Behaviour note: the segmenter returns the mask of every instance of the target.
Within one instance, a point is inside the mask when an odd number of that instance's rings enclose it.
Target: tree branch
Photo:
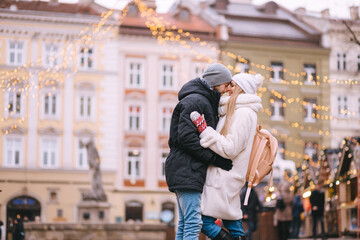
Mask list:
[[[354,41],[356,44],[360,46],[360,42],[358,38],[357,37],[354,32],[349,25],[345,19],[344,21],[342,21],[343,23],[346,27],[353,37],[354,38],[350,38],[350,41]]]

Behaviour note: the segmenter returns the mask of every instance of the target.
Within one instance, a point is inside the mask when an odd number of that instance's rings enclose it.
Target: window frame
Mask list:
[[[306,141],[304,147],[304,155],[308,156],[310,160],[311,159],[315,160],[313,158],[313,157],[315,153],[316,159],[317,161],[318,149],[319,148],[315,148],[315,145],[319,145],[315,142],[310,141]],[[307,153],[307,149],[313,150],[315,151],[312,151],[313,156],[312,154],[311,158]],[[311,149],[306,147],[308,146],[306,145],[310,144],[311,142],[312,147]]]
[[[95,54],[96,50],[95,46],[88,47],[82,46],[81,45],[78,49],[79,58],[78,59],[78,65],[79,69],[84,70],[90,71],[95,69],[96,60],[95,62]],[[88,51],[87,51],[83,53],[81,51],[84,49],[88,49]],[[91,67],[89,67],[89,59],[91,59]],[[84,57],[84,66],[82,66],[82,60]],[[91,52],[89,55],[89,49]]]
[[[338,95],[337,98],[337,113],[336,115],[340,118],[349,118],[350,116],[349,104],[350,102],[350,96],[342,95]]]
[[[171,122],[172,114],[174,110],[174,105],[166,104],[161,104],[160,107],[160,122],[159,129],[161,133],[165,133],[169,134]],[[164,110],[166,110],[165,114],[164,111]],[[164,124],[164,120],[165,122],[165,127]]]
[[[304,115],[305,115],[303,119],[305,123],[315,123],[317,121],[316,116],[317,112],[316,107],[312,106],[317,104],[316,98],[305,98],[304,101],[305,102],[303,105]],[[315,114],[315,117],[312,116],[312,114]],[[310,111],[311,113],[310,118],[309,115]]]
[[[270,104],[273,109],[274,107],[274,111],[271,111],[272,114],[270,118],[271,118],[272,121],[280,121],[284,120],[285,116],[285,107],[282,105],[286,102],[283,99],[273,96],[270,98],[274,100]],[[275,113],[279,113],[277,114],[275,116]],[[283,112],[283,115],[280,113]],[[283,110],[281,111],[281,107]],[[275,110],[278,109],[278,111]],[[281,104],[278,103],[280,102]],[[278,107],[279,105],[280,107]]]
[[[338,52],[337,55],[337,70],[340,71],[346,71],[347,69],[347,58],[346,60],[347,56],[346,53],[342,53]]]
[[[44,119],[51,120],[61,120],[62,108],[62,99],[61,90],[57,89],[55,90],[50,89],[52,88],[44,88],[41,93],[40,96],[40,104],[41,108],[40,113],[40,120],[46,120]],[[55,108],[56,110],[55,114],[48,113],[48,115],[45,111],[46,97],[46,95],[50,95],[49,102],[49,111],[52,112],[53,102],[53,96],[56,96]]]
[[[18,118],[24,117],[25,111],[25,105],[26,103],[24,93],[21,89],[20,87],[15,87],[13,88],[17,90],[15,91],[11,90],[9,93],[9,91],[5,91],[4,98],[5,96],[4,102],[4,106],[6,106],[8,107],[4,107],[4,115],[5,117]],[[17,113],[11,114],[11,113],[8,106],[9,106],[10,104],[10,94],[14,94],[13,93],[20,93],[20,109],[19,113]],[[14,96],[15,100],[14,101],[16,104],[15,108],[17,108],[17,105],[16,94]]]
[[[27,46],[28,40],[9,39],[7,39],[6,42],[7,47],[6,48],[6,64],[12,66],[20,66],[24,65],[27,61]],[[11,47],[11,43],[15,42],[16,46],[20,43],[22,43],[22,48],[21,50],[17,49],[14,50],[14,62],[11,62],[11,58],[10,56],[12,52]],[[19,54],[21,54],[21,60],[19,63],[18,58]]]
[[[205,62],[201,62],[193,61],[192,66],[193,64],[193,76],[195,76],[197,78],[202,78],[202,76],[205,70],[208,65],[209,64]]]
[[[145,71],[145,59],[139,58],[127,58],[126,61],[126,72],[125,70],[126,78],[126,87],[129,88],[140,89],[144,89],[145,87],[146,78]],[[136,76],[136,71],[130,69],[131,64],[137,64],[141,66],[140,70],[137,73],[138,77],[139,76],[140,81],[138,84],[134,83],[131,83],[131,77],[130,77],[134,71]],[[135,82],[137,81],[135,80],[134,80]]]
[[[161,148],[160,157],[159,176],[159,180],[165,180],[165,163],[167,156],[168,158],[169,153],[169,149]],[[164,158],[164,154],[166,155]]]
[[[60,164],[60,147],[61,141],[59,136],[43,135],[41,135],[39,141],[39,164],[40,168],[47,169],[54,169],[59,168]],[[46,151],[44,145],[44,141],[54,141],[55,143],[55,148],[53,149],[49,148],[48,150],[47,148],[48,154],[50,151],[49,158],[49,162],[46,166],[44,163],[44,152]],[[55,158],[55,160],[54,164],[51,164],[51,154],[52,154],[51,150],[55,150],[54,154]]]
[[[160,63],[160,89],[163,90],[168,90],[173,91],[177,89],[177,62],[174,60],[161,60]],[[171,81],[171,80],[167,80],[167,72],[168,71],[164,72],[164,66],[172,66],[171,75],[172,79],[172,85],[168,84],[168,81]]]
[[[316,64],[304,64],[304,70],[305,74],[304,79],[304,84],[307,85],[315,85],[317,81],[317,77]],[[311,71],[312,70],[314,71]]]
[[[61,44],[52,42],[43,42],[42,48],[43,50],[44,56],[42,59],[42,63],[43,67],[48,68],[53,68],[57,66],[60,66],[62,62],[61,53],[60,55],[62,47]],[[50,47],[50,51],[47,50],[47,47]],[[56,46],[57,50],[53,50]],[[52,61],[51,60],[50,62],[51,58],[55,58]]]
[[[284,63],[280,61],[272,61],[270,64],[271,68],[270,73],[270,81],[274,83],[282,83],[283,80],[284,82]],[[274,76],[278,75],[278,77],[277,78]]]
[[[126,159],[125,166],[124,171],[125,169],[125,179],[136,180],[143,180],[144,178],[144,164],[145,162],[143,158],[144,154],[144,152],[143,148],[142,148],[131,147],[127,148],[125,152],[126,154]],[[132,169],[136,169],[136,162],[139,162],[139,174],[136,173],[136,172],[137,171]],[[137,155],[133,156],[129,156],[129,155],[132,151],[135,155],[137,152]],[[131,167],[130,174],[129,172],[129,163]],[[135,173],[134,175],[132,171],[135,171]]]
[[[97,110],[96,92],[92,89],[85,89],[79,88],[77,89],[76,98],[76,119],[79,123],[80,121],[87,122],[95,122],[95,118]],[[90,97],[91,101],[90,110],[90,115],[86,114],[87,115],[81,115],[81,98],[84,97],[84,112],[88,112],[88,100]]]
[[[3,159],[2,166],[6,167],[15,168],[20,168],[24,167],[25,147],[25,136],[18,134],[8,134],[3,136]],[[20,140],[20,146],[18,147],[19,153],[19,164],[15,164],[15,159],[11,159],[11,163],[8,163],[8,145],[8,141],[11,140],[15,140],[13,139]],[[14,148],[12,148],[12,151],[14,151]]]
[[[246,63],[242,61],[237,60],[235,64],[234,72],[237,73],[249,73],[250,69],[250,60],[248,59],[244,59],[248,62]],[[240,68],[240,72],[239,70]]]
[[[81,170],[89,170],[89,166],[88,161],[87,151],[86,147],[80,148],[80,141],[82,141],[84,143],[88,141],[88,140],[83,137],[75,137],[75,158],[74,156],[75,162],[75,168]],[[82,167],[80,164],[80,153],[82,153],[85,155],[84,159],[84,163]]]
[[[145,107],[143,103],[138,101],[131,101],[126,104],[126,130],[129,131],[137,132],[145,130],[144,129],[144,125],[145,121],[144,116],[145,118]],[[138,129],[130,127],[130,117],[139,117],[139,127]],[[139,108],[139,112],[138,114],[134,114],[135,116],[132,115],[130,111],[130,107],[135,108]]]

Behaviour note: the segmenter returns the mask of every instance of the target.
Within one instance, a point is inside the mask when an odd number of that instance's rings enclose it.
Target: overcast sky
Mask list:
[[[360,6],[360,0],[273,0],[280,5],[290,10],[294,10],[299,7],[305,7],[309,11],[314,11],[319,12],[329,7],[331,16],[335,17],[344,18],[349,18],[349,6]],[[109,8],[121,8],[130,0],[95,0],[96,2]],[[164,12],[170,7],[174,0],[156,0],[157,6],[159,12]],[[253,4],[260,5],[271,0],[252,0]],[[60,2],[77,2],[77,0],[60,0]]]

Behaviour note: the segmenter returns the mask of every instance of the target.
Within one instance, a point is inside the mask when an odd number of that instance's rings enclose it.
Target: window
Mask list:
[[[161,154],[160,165],[160,178],[161,180],[165,180],[165,163],[167,156],[168,158],[169,152],[170,151],[163,149]]]
[[[280,121],[284,119],[284,109],[285,103],[283,99],[278,98],[274,96],[270,99],[271,106],[271,110],[272,116],[271,114],[271,119],[275,121]]]
[[[337,69],[340,70],[346,70],[346,54],[344,53],[338,53],[337,56]]]
[[[185,9],[181,9],[179,15],[180,19],[185,20],[189,20],[190,16],[190,14],[189,10]]]
[[[176,86],[176,81],[175,66],[173,63],[169,62],[163,62],[161,65],[161,88],[165,90],[175,90]]]
[[[130,16],[137,16],[139,12],[138,7],[133,4],[129,4],[128,11],[127,15],[128,14]]]
[[[278,144],[278,153],[281,158],[281,159],[285,159],[285,142],[281,141],[279,141]]]
[[[130,150],[129,152],[128,150],[127,161],[127,172],[126,174],[127,178],[134,179],[140,179],[142,178],[141,153],[139,150]]]
[[[42,108],[41,112],[42,114],[42,118],[50,119],[57,118],[59,119],[60,117],[60,108],[61,110],[60,103],[61,101],[59,92],[55,91],[47,90],[49,91],[44,91],[42,95],[42,105],[41,103]]]
[[[59,46],[55,44],[50,43],[46,43],[44,47],[44,54],[43,63],[44,67],[52,68],[59,64]]]
[[[131,201],[131,202],[126,203],[126,213],[125,220],[128,221],[136,221],[134,222],[142,221],[143,219],[143,204],[140,202],[135,201]]]
[[[141,106],[137,105],[130,105],[128,108],[128,130],[133,130],[138,131],[142,129],[142,110]]]
[[[8,167],[19,167],[23,165],[22,157],[23,153],[23,141],[22,137],[8,136],[5,138],[4,145],[5,143],[4,150],[4,160],[3,164]]]
[[[305,156],[305,159],[311,159],[313,161],[317,161],[317,149],[318,147],[316,143],[308,142],[305,143],[305,148],[304,152]]]
[[[77,114],[78,120],[83,121],[93,121],[95,117],[95,105],[96,107],[95,100],[95,95],[94,91],[88,90],[90,91],[83,90],[79,90],[78,94],[77,103]]]
[[[126,72],[127,79],[127,86],[131,88],[143,88],[144,86],[145,81],[144,78],[145,74],[144,73],[144,61],[139,59],[128,59],[127,64],[127,74]]]
[[[276,82],[281,82],[284,78],[284,72],[283,63],[281,62],[271,62],[271,66],[272,70],[271,71],[271,81]]]
[[[304,81],[305,84],[314,84],[317,80],[316,69],[316,65],[314,64],[304,64],[304,70],[305,74]]]
[[[51,204],[57,204],[58,202],[58,193],[59,189],[57,188],[49,188],[48,191],[48,203]]]
[[[23,65],[25,62],[25,53],[24,49],[25,47],[25,43],[20,41],[9,41],[8,54],[8,64],[11,65]]]
[[[84,48],[84,47],[80,49],[80,68],[85,69],[92,69],[94,64],[93,63],[94,56],[93,55],[93,48]]]
[[[40,155],[41,162],[41,166],[45,168],[54,168],[58,166],[58,143],[57,139],[49,138],[43,138],[41,144],[41,153],[40,151],[41,157]]]
[[[57,209],[57,217],[62,218],[63,216],[63,210],[61,209]]]
[[[21,90],[16,90],[18,91],[14,91],[8,92],[8,105],[7,103],[8,113],[9,115],[13,115],[17,116],[21,114],[22,99],[22,95]]]
[[[77,139],[76,142],[76,152],[75,150],[76,156],[75,155],[76,163],[76,167],[80,169],[89,169],[88,163],[88,159],[87,150],[85,146],[83,146],[84,141],[81,139]]]
[[[316,107],[316,99],[304,99],[303,105],[304,107],[304,121],[307,122],[316,122],[316,112],[317,114]]]
[[[175,204],[171,202],[166,202],[162,204],[161,216],[160,217],[161,222],[170,223],[174,223],[175,209]]]
[[[235,73],[248,73],[250,70],[250,61],[246,59],[242,59],[241,61],[237,61],[235,67]]]
[[[195,77],[200,78],[202,78],[202,76],[206,68],[207,64],[205,63],[195,62],[197,63],[193,63],[195,68],[194,69],[194,73]]]
[[[162,108],[161,121],[161,131],[164,132],[169,133],[170,129],[171,120],[173,109],[172,107],[164,107]]]
[[[338,116],[341,117],[347,117],[349,116],[348,101],[348,97],[346,96],[338,96]]]

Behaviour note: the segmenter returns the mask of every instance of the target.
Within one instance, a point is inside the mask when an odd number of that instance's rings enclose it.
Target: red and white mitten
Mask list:
[[[200,115],[197,111],[193,111],[190,115],[190,117],[192,121],[197,128],[199,132],[200,133],[201,133],[206,129],[207,125],[206,120],[205,120],[203,115]]]

